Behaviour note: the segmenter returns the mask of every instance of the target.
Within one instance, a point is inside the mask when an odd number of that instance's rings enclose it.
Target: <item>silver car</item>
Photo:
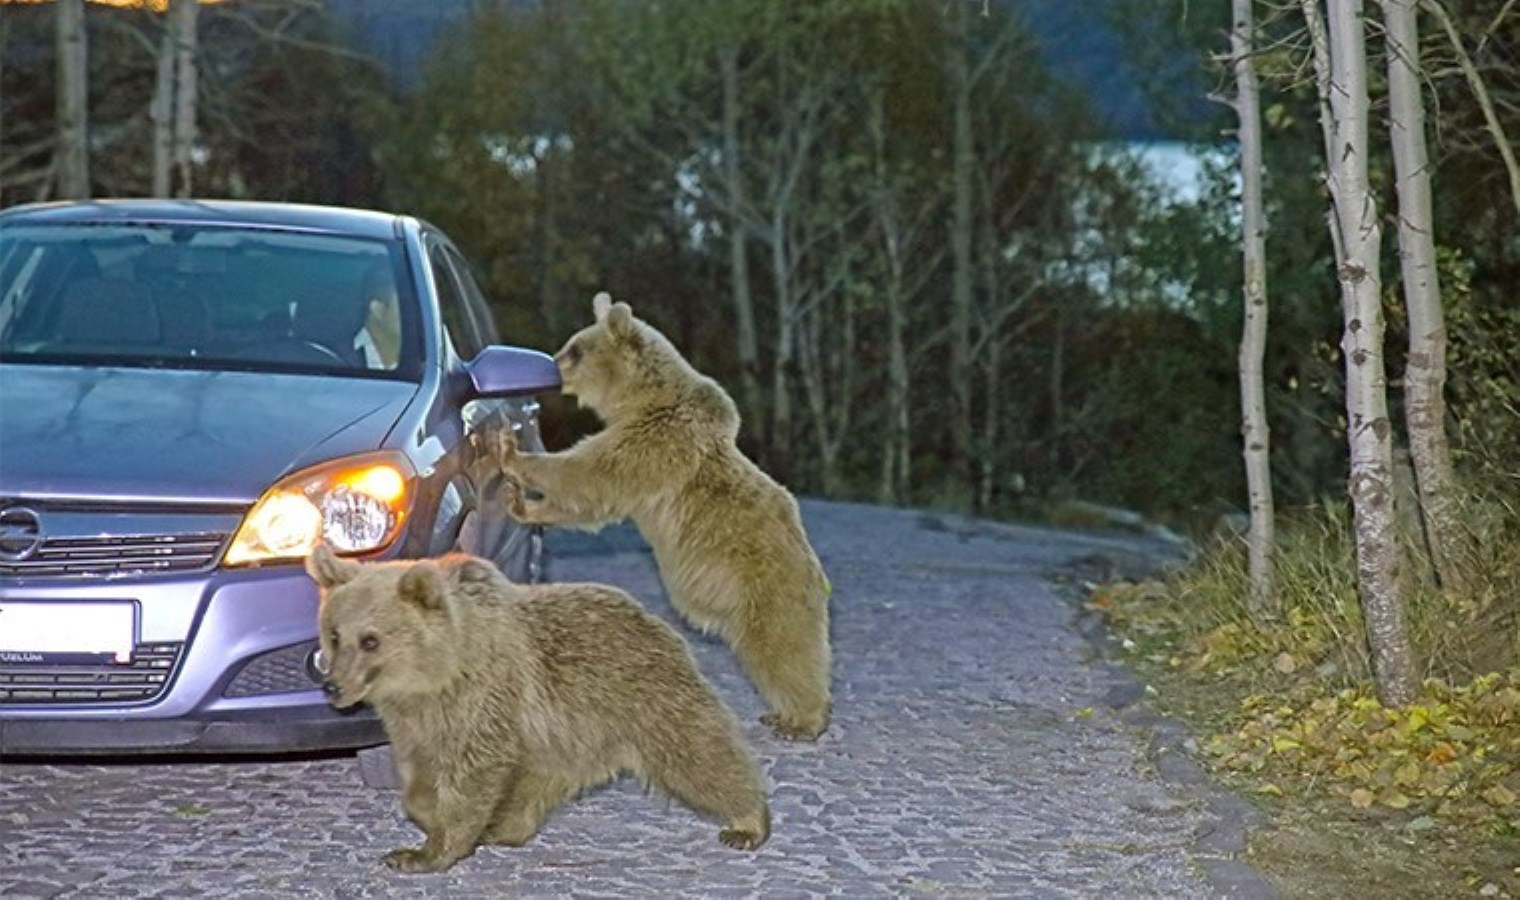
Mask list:
[[[300,561],[319,540],[357,559],[433,556],[456,548],[493,559],[514,580],[538,578],[542,535],[515,524],[493,500],[496,487],[474,476],[468,434],[475,428],[513,427],[524,446],[539,447],[534,394],[558,388],[558,372],[548,355],[498,344],[492,317],[464,258],[445,235],[421,220],[387,213],[281,204],[184,201],[115,201],[17,207],[0,213],[0,755],[215,751],[289,751],[374,745],[384,738],[373,714],[335,712],[321,694],[315,589]]]

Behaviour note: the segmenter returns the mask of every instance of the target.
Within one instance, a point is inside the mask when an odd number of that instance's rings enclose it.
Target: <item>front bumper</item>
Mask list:
[[[367,708],[347,715],[322,706],[289,707],[250,714],[168,719],[131,719],[9,718],[0,712],[0,756],[76,756],[130,754],[241,753],[286,753],[373,746],[385,741],[380,723]]]
[[[153,653],[169,658],[162,690],[145,699],[118,700],[130,692],[103,684],[91,700],[73,685],[49,699],[46,679],[65,668],[0,661],[0,756],[218,752],[290,752],[361,747],[384,742],[383,730],[371,711],[336,711],[326,701],[317,676],[306,662],[316,645],[318,596],[314,585],[297,564],[254,569],[224,570],[116,580],[9,579],[0,585],[0,600],[51,603],[118,601],[135,603],[139,665]],[[110,667],[97,677],[110,680],[119,670]]]

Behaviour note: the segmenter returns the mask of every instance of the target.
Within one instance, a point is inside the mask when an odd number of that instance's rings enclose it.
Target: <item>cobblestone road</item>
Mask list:
[[[804,515],[834,584],[835,716],[832,728],[816,746],[781,743],[754,721],[763,708],[723,647],[689,633],[701,667],[740,715],[772,790],[774,836],[756,855],[734,852],[717,843],[715,827],[624,782],[565,806],[526,849],[485,848],[442,875],[401,877],[378,863],[383,851],[418,840],[393,794],[363,787],[353,757],[274,762],[69,765],[0,764],[0,896],[437,897],[560,896],[897,896],[1162,897],[1265,896],[1265,882],[1229,857],[1237,847],[1242,804],[1201,782],[1175,753],[1157,752],[1153,722],[1123,706],[1141,692],[1126,674],[1096,656],[1047,578],[1055,568],[1094,554],[1134,552],[1135,542],[876,508],[809,502]],[[559,538],[555,578],[616,582],[672,621],[650,555],[625,528],[594,537]]]

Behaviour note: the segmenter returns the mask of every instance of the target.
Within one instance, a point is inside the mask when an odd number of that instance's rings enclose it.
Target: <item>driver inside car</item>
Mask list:
[[[396,367],[399,357],[401,330],[401,316],[399,300],[391,268],[382,260],[371,266],[363,280],[363,295],[366,308],[365,323],[354,337],[353,346],[369,369],[391,370]]]

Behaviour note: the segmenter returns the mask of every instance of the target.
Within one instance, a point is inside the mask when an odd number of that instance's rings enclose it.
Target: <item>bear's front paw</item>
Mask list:
[[[529,503],[524,485],[516,478],[509,474],[505,480],[502,488],[504,501],[509,514],[519,522],[527,523],[531,521],[530,516]]]
[[[515,433],[512,427],[508,425],[480,430],[470,433],[470,443],[478,460],[489,464],[502,471],[506,471],[518,454],[518,446]]]
[[[420,848],[402,848],[387,853],[383,858],[383,862],[390,868],[403,873],[427,873],[440,871],[448,867],[442,861]]]

